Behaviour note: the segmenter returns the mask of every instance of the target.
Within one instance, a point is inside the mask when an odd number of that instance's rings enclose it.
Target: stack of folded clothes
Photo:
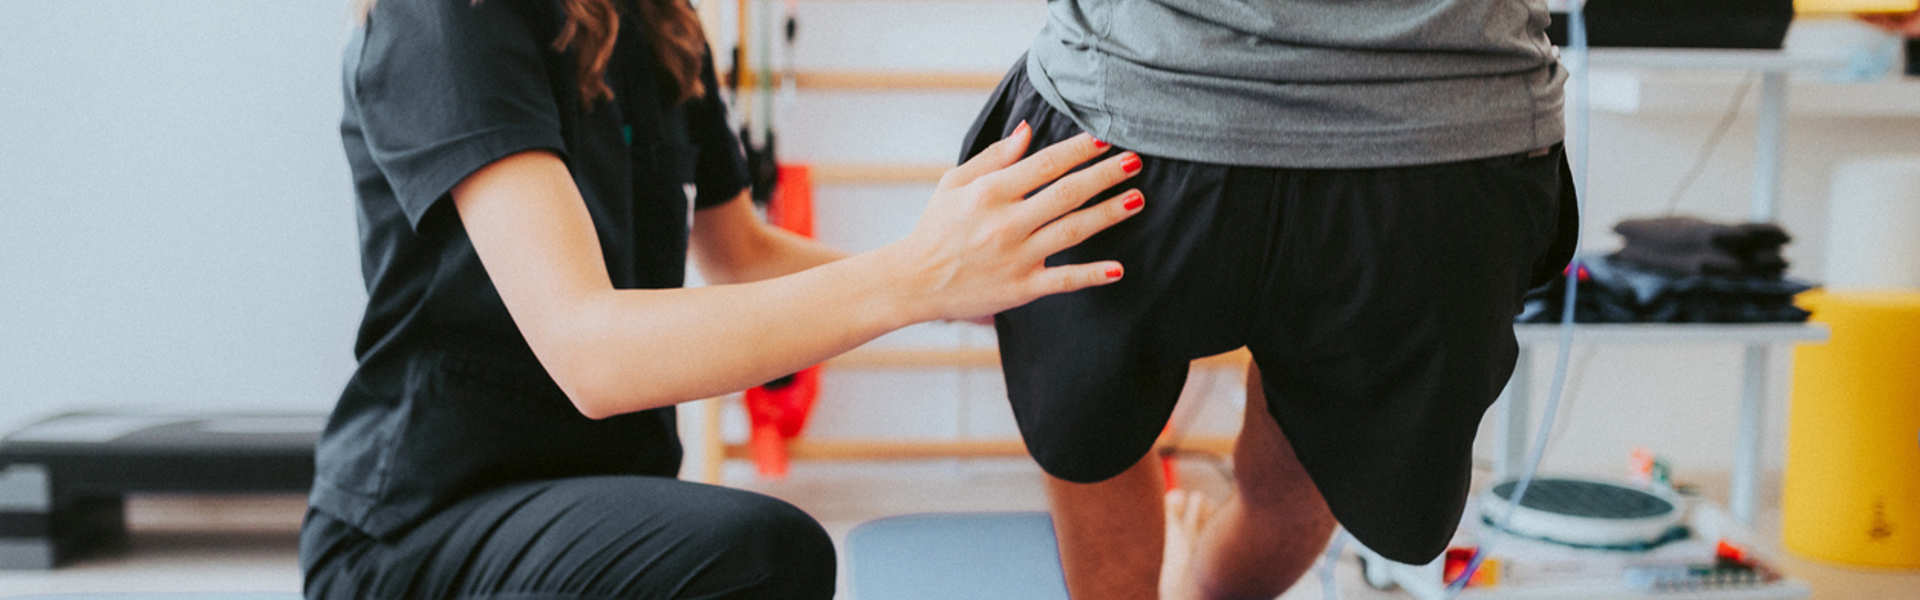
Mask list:
[[[1787,266],[1779,251],[1791,238],[1777,224],[1755,223],[1731,225],[1714,223],[1691,217],[1670,217],[1666,218],[1625,220],[1613,228],[1625,239],[1625,245],[1613,258],[1645,269],[1677,277],[1704,276],[1780,279]]]
[[[1573,267],[1580,270],[1575,322],[1660,322],[1689,323],[1805,322],[1808,313],[1793,304],[1793,297],[1814,285],[1783,276],[1786,266],[1779,249],[1791,238],[1775,224],[1719,224],[1688,217],[1626,220],[1614,228],[1627,241],[1621,251],[1608,256],[1580,256]],[[1530,292],[1518,322],[1533,323],[1559,322],[1565,290],[1564,278]]]

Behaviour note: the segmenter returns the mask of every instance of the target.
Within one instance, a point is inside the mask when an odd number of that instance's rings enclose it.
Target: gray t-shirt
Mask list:
[[[1049,20],[1027,56],[1031,84],[1051,105],[1103,140],[1150,155],[1232,165],[1302,168],[1359,168],[1429,164],[1517,153],[1552,145],[1562,139],[1563,72],[1544,30],[1549,21],[1545,0],[1049,0]]]

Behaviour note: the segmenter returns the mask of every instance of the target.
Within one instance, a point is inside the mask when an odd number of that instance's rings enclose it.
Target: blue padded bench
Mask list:
[[[861,524],[849,533],[846,543],[851,600],[1068,600],[1051,519],[1045,512],[1022,513],[967,513],[911,515],[885,518]]]
[[[23,428],[0,439],[0,569],[48,569],[85,554],[115,548],[125,542],[124,497],[132,493],[305,493],[312,483],[315,444],[325,423],[325,415],[244,415],[176,416],[76,413],[61,415]]]

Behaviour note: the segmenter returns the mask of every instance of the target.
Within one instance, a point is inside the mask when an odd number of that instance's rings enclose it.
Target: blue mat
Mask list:
[[[1044,512],[1027,513],[970,513],[913,515],[885,518],[862,524],[849,533],[846,543],[851,600],[1067,600],[1068,596],[1050,517]]]

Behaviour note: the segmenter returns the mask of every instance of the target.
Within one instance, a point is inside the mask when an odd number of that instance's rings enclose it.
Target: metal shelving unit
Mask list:
[[[1772,348],[1798,343],[1824,341],[1829,336],[1825,326],[1817,324],[1785,323],[1777,324],[1577,324],[1574,335],[1575,344],[1648,345],[1737,345],[1745,351],[1729,501],[1732,514],[1741,523],[1751,526],[1762,450],[1768,382]],[[1557,345],[1560,326],[1547,324],[1517,326],[1516,330],[1522,349],[1513,377],[1499,401],[1498,448],[1494,469],[1496,482],[1517,478],[1527,457],[1530,434],[1531,357],[1528,348]]]

